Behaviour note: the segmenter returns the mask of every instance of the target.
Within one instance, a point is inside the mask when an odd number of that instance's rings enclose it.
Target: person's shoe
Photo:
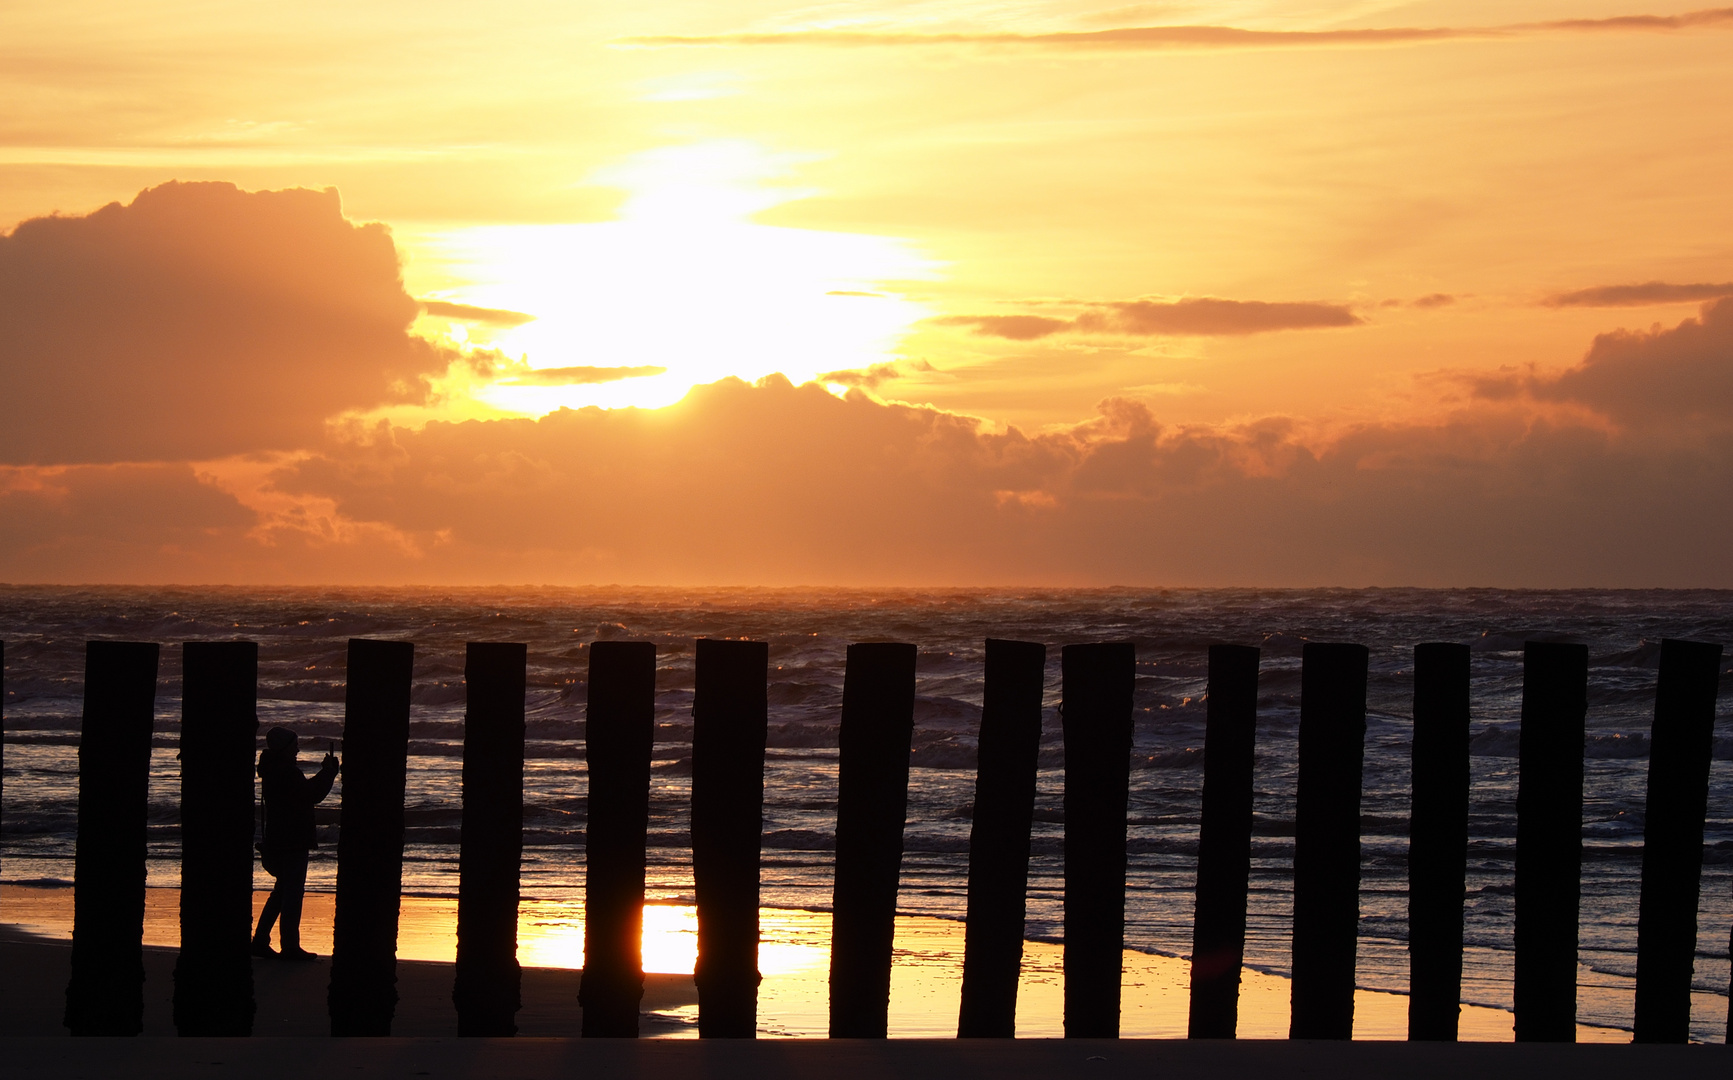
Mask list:
[[[293,949],[286,948],[281,952],[280,957],[285,960],[306,962],[319,960],[319,956],[315,953],[297,947]]]
[[[279,954],[269,945],[268,941],[254,938],[251,944],[251,956],[265,958],[277,958]]]

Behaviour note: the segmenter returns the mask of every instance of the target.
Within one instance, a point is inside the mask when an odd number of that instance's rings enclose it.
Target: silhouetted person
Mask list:
[[[270,946],[271,927],[281,917],[280,942],[282,959],[313,960],[318,957],[300,947],[300,922],[310,850],[317,845],[313,808],[329,794],[341,766],[335,755],[328,752],[313,778],[305,777],[297,763],[298,739],[292,730],[277,726],[266,734],[267,747],[260,755],[257,770],[263,786],[264,820],[263,838],[258,847],[264,869],[276,879],[251,942],[254,956],[279,956]]]

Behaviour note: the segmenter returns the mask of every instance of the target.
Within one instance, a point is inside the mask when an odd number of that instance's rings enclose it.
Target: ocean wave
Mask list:
[[[769,725],[767,736],[767,746],[775,748],[832,748],[840,746],[838,726],[814,723],[791,722]]]
[[[911,752],[910,765],[915,768],[942,770],[973,770],[977,767],[978,749],[974,743],[947,740],[931,742],[915,746]]]
[[[783,850],[824,851],[834,851],[836,846],[835,834],[805,829],[782,829],[780,830],[766,830],[761,837],[761,846],[765,848]]]
[[[1131,765],[1134,770],[1149,769],[1201,769],[1204,765],[1204,749],[1200,747],[1185,747],[1185,748],[1144,755],[1134,754]]]

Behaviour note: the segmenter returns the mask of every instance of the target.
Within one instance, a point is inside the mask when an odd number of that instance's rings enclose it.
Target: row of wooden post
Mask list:
[[[182,1034],[246,1034],[252,1029],[250,933],[257,646],[247,641],[185,645],[182,731],[182,948],[176,970],[175,1020]],[[65,1021],[75,1034],[132,1034],[141,1030],[145,809],[158,646],[94,641],[88,647],[80,779],[74,942]],[[752,1038],[756,1032],[759,866],[767,717],[768,646],[762,642],[702,638],[696,643],[691,829],[698,922],[697,984],[703,1037]],[[915,695],[916,646],[870,642],[849,646],[842,707],[830,998],[832,1037],[885,1037]],[[1360,645],[1310,643],[1303,650],[1294,868],[1292,1038],[1346,1039],[1352,1036],[1368,651]],[[343,795],[329,1008],[333,1035],[388,1035],[393,1015],[413,645],[356,638],[349,643]],[[1587,649],[1577,644],[1531,643],[1525,647],[1516,864],[1515,1034],[1520,1041],[1574,1039]],[[1065,646],[1062,655],[1065,826],[1064,1017],[1066,1037],[1118,1037],[1135,650],[1129,642]],[[643,985],[640,951],[656,676],[654,643],[601,641],[591,645],[588,672],[585,968],[580,991],[584,1036],[636,1037]],[[511,1035],[519,1000],[516,930],[522,827],[526,646],[472,642],[468,647],[457,959],[454,992],[461,1035]],[[1010,1037],[1014,1032],[1045,673],[1043,644],[987,640],[959,1036]],[[1651,752],[1639,928],[1636,1039],[1674,1043],[1687,1038],[1699,875],[1721,647],[1671,640],[1663,642]],[[1469,791],[1469,650],[1460,644],[1416,647],[1410,865],[1411,1039],[1455,1039],[1459,1012]],[[1209,649],[1205,768],[1192,959],[1190,1036],[1233,1038],[1244,949],[1251,848],[1259,650],[1223,644]]]

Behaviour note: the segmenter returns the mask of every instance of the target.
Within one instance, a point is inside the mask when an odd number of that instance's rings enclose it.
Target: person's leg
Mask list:
[[[252,942],[254,955],[265,955],[270,953],[270,939],[271,931],[277,920],[282,908],[283,883],[281,878],[275,878],[272,890],[262,910],[257,928],[254,933]]]
[[[301,953],[300,937],[300,925],[308,863],[308,852],[300,851],[284,857],[285,866],[276,886],[282,893],[280,942],[283,955]]]

